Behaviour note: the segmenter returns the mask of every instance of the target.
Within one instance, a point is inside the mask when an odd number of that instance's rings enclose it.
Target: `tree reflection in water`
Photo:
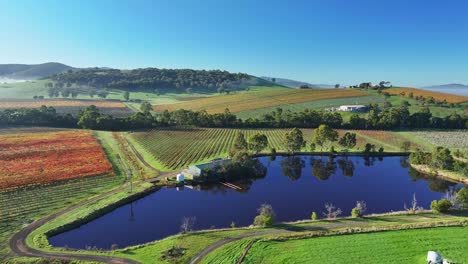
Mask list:
[[[353,161],[348,159],[338,159],[337,162],[338,165],[341,170],[343,175],[346,176],[350,177],[354,176],[354,172],[355,168]]]
[[[284,157],[280,162],[280,165],[282,170],[282,174],[294,181],[300,178],[302,173],[302,170],[305,166],[305,162],[301,157],[287,156],[288,157]]]
[[[312,167],[312,174],[317,178],[321,180],[327,180],[331,175],[336,173],[337,167],[336,162],[332,159],[335,159],[331,156],[329,156],[326,161],[322,160],[322,158],[318,159],[312,158],[310,162],[310,163]]]

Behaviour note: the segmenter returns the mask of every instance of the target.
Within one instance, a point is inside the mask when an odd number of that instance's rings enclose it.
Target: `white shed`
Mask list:
[[[184,182],[185,179],[184,174],[177,174],[176,179],[178,182]]]

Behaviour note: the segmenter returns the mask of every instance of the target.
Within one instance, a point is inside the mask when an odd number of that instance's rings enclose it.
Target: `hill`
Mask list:
[[[468,85],[463,84],[451,83],[452,84],[435,85],[422,87],[422,88],[433,89],[468,89]]]
[[[226,71],[216,70],[169,69],[148,68],[127,70],[96,68],[88,68],[70,72],[61,73],[51,76],[52,80],[59,83],[66,84],[90,86],[97,88],[106,88],[133,91],[149,90],[154,91],[158,89],[162,91],[179,92],[185,92],[190,88],[192,92],[219,92],[237,90],[253,85],[258,85],[261,81],[257,78],[244,73],[231,73]]]
[[[33,80],[42,78],[56,74],[62,73],[75,68],[61,63],[49,62],[51,63],[36,64],[32,65],[24,64],[0,64],[0,79],[25,80]]]
[[[299,81],[283,78],[279,78],[262,76],[262,77],[259,78],[272,82],[273,79],[277,79],[275,83],[281,85],[291,88],[298,88],[301,86],[306,85],[311,88],[334,88],[334,86],[333,85],[323,84],[312,84],[307,82]]]

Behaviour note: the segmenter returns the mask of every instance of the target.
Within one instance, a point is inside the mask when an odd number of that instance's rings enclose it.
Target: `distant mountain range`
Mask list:
[[[439,85],[427,86],[421,88],[434,89],[468,89],[468,85],[463,84],[451,83],[452,84],[447,84]]]
[[[276,79],[276,83],[290,88],[298,88],[301,86],[306,85],[310,87],[311,88],[334,88],[334,85],[324,84],[313,84],[306,82],[299,81],[283,78],[277,78],[273,77],[261,76],[263,77],[259,77],[268,81],[272,81],[273,79],[274,78]]]
[[[0,79],[23,80],[31,80],[38,79],[56,74],[65,72],[68,70],[72,70],[76,68],[60,63],[50,62],[51,63],[36,64],[32,65],[24,64],[0,64]]]

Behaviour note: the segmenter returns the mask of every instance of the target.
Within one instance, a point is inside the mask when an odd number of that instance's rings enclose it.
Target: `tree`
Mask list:
[[[338,88],[340,87],[340,84],[334,84],[336,85],[333,87]]]
[[[266,135],[262,134],[255,134],[249,138],[248,146],[249,150],[251,150],[256,154],[260,152],[268,146],[268,139]]]
[[[403,141],[401,144],[400,149],[404,152],[408,152],[410,149],[411,144],[410,141]]]
[[[327,125],[321,125],[316,129],[314,130],[313,134],[312,143],[313,141],[316,145],[320,146],[320,150],[322,151],[324,144],[328,149],[328,144],[332,142],[335,142],[338,138],[338,132],[333,129]]]
[[[356,204],[357,205],[353,208],[351,213],[352,217],[362,217],[366,211],[367,209],[366,203],[363,201],[357,201]]]
[[[346,150],[351,149],[356,145],[356,134],[354,133],[346,132],[343,136],[339,141],[339,145],[346,149]]]
[[[325,206],[326,211],[323,213],[326,218],[329,219],[334,219],[342,213],[342,210],[340,208],[336,208],[333,204],[329,203],[326,203]]]
[[[248,149],[248,145],[244,135],[242,132],[237,132],[236,137],[234,143],[234,149],[237,150],[246,150]]]
[[[276,78],[273,78],[271,79],[273,83],[276,83]]]
[[[123,95],[124,100],[128,101],[130,97],[130,92],[126,91],[125,91]]]
[[[195,217],[185,217],[182,219],[182,223],[180,227],[182,235],[183,234],[187,233],[191,231],[192,231],[195,223],[196,219]]]
[[[293,153],[299,151],[305,146],[306,142],[303,138],[303,134],[302,131],[297,128],[295,128],[285,134],[285,147],[286,149],[289,153]]]
[[[92,105],[88,107],[83,111],[80,111],[78,115],[78,120],[77,125],[83,128],[89,129],[93,129],[97,127],[97,119],[101,117],[101,116],[96,106]]]
[[[254,221],[254,225],[257,226],[261,226],[265,227],[273,225],[275,221],[275,214],[273,209],[271,205],[267,204],[262,204],[258,210],[259,214],[255,217]]]
[[[456,200],[460,205],[461,208],[468,209],[468,187],[464,187],[460,190],[459,190],[456,196]]]
[[[149,102],[145,101],[142,104],[141,102],[140,109],[143,113],[150,113],[151,109],[152,111],[152,106]]]
[[[449,149],[441,147],[437,147],[432,153],[431,156],[431,165],[433,168],[440,169],[445,169],[449,170],[453,169],[454,160]]]
[[[442,199],[438,201],[437,200],[433,200],[430,205],[432,210],[439,213],[444,213],[450,210],[453,205],[452,204],[449,200],[445,199]]]
[[[192,94],[193,89],[191,88],[187,88],[186,91],[187,94]]]

